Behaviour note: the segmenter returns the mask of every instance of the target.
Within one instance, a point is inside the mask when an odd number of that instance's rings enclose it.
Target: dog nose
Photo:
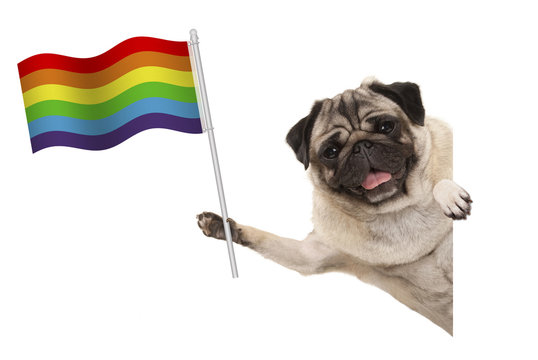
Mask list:
[[[353,148],[353,153],[355,153],[356,154],[361,152],[361,147],[363,147],[367,149],[370,149],[373,145],[370,141],[366,140],[364,140],[356,143]]]

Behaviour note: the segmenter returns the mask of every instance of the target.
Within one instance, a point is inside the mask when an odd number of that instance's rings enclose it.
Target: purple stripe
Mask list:
[[[60,131],[53,131],[42,133],[31,138],[32,150],[34,153],[45,148],[53,146],[65,146],[89,150],[104,150],[116,146],[129,138],[142,131],[153,128],[161,128],[179,131],[189,133],[202,133],[202,131],[200,119],[190,119],[167,114],[157,113],[150,113],[135,118],[121,127],[103,135],[84,135]]]

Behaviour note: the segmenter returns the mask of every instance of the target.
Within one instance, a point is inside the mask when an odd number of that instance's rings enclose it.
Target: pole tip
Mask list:
[[[191,29],[190,32],[190,36],[191,42],[195,42],[194,43],[198,42],[198,38],[197,31],[196,29]]]

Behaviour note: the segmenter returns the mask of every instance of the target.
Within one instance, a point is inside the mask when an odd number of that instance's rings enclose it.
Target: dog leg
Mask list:
[[[251,248],[263,256],[304,275],[316,274],[331,271],[342,270],[353,263],[350,256],[337,251],[318,241],[318,235],[314,232],[310,233],[305,240],[301,241],[285,238],[251,227],[237,224],[234,220],[228,219],[232,234],[232,238],[235,243]],[[206,236],[212,237],[223,240],[225,239],[224,227],[220,216],[209,212],[205,212],[197,215],[198,225]]]
[[[433,190],[433,195],[436,201],[438,202],[446,216],[456,220],[462,219],[466,219],[467,215],[470,215],[472,201],[469,194],[461,187],[451,180],[443,179],[436,184]]]

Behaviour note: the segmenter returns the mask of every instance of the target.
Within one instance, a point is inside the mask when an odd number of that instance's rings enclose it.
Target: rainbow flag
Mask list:
[[[33,153],[50,146],[66,146],[90,150],[102,150],[116,146],[139,132],[153,128],[162,128],[190,133],[202,133],[202,129],[189,53],[188,43],[171,41],[147,37],[136,37],[124,41],[103,54],[90,58],[75,58],[53,54],[39,54],[19,62],[18,67]]]

